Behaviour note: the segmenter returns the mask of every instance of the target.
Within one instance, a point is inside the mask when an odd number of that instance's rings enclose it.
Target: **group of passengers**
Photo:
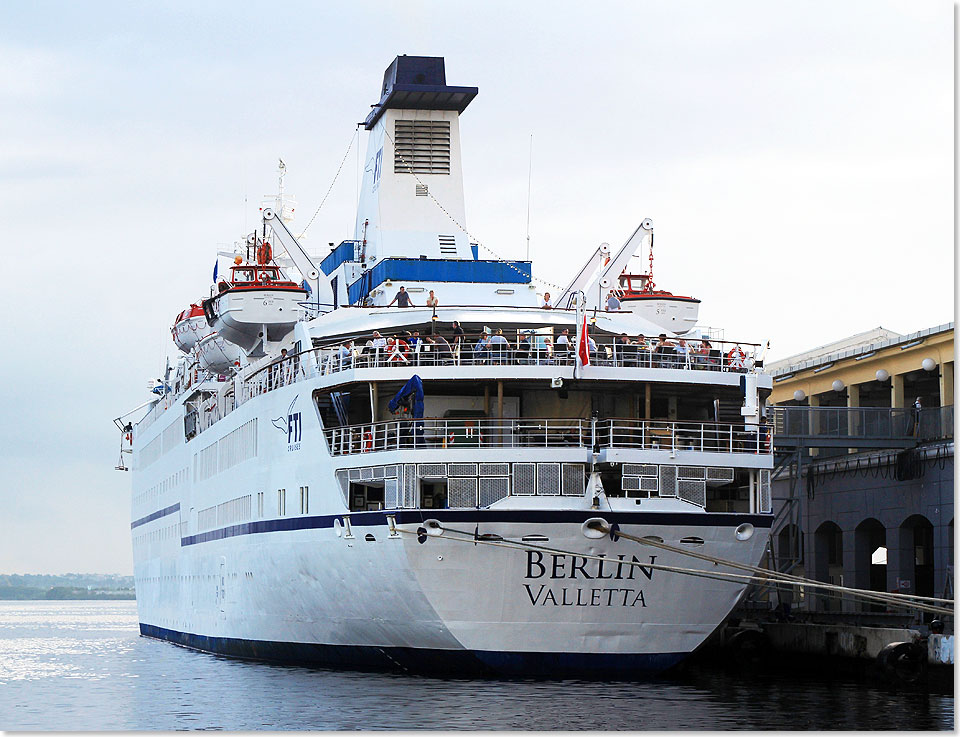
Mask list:
[[[562,328],[555,338],[532,330],[519,331],[514,342],[508,339],[502,328],[484,328],[475,341],[471,341],[460,324],[455,322],[446,335],[436,332],[426,336],[415,330],[385,336],[376,330],[367,341],[349,340],[335,348],[335,363],[340,368],[393,364],[429,365],[458,364],[562,364],[571,362],[577,353],[576,336],[571,336],[569,328]],[[706,338],[688,343],[685,338],[669,339],[664,332],[657,337],[639,336],[635,338],[622,334],[609,344],[599,346],[593,337],[588,334],[586,342],[591,364],[631,367],[719,369],[723,367],[744,369],[744,354],[738,344],[726,357]]]

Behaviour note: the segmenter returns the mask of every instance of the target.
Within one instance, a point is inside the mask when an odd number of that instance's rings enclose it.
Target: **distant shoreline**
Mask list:
[[[46,590],[40,589],[26,590],[16,587],[0,587],[0,601],[54,601],[77,600],[137,600],[134,592],[101,591],[89,591],[81,589],[68,589],[64,587],[56,587]]]

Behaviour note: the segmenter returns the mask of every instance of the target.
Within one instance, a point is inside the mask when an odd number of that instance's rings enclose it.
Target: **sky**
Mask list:
[[[447,83],[481,90],[461,119],[467,230],[502,258],[524,257],[530,168],[530,230],[534,277],[564,285],[600,241],[620,246],[645,216],[655,223],[657,286],[701,298],[701,324],[724,328],[727,339],[771,343],[769,358],[775,360],[879,326],[905,334],[954,320],[954,4],[943,0],[756,1],[432,2],[37,2],[6,5],[0,40],[0,185],[13,271],[3,288],[2,435],[0,474],[0,573],[132,572],[129,474],[115,471],[120,440],[111,419],[144,402],[172,347],[168,328],[179,311],[206,294],[216,254],[254,228],[262,196],[275,191],[277,158],[287,164],[286,188],[298,199],[296,231],[316,212],[344,156],[347,161],[305,238],[311,250],[352,236],[358,172],[367,134],[353,135],[379,94],[383,71],[397,54],[445,56]]]

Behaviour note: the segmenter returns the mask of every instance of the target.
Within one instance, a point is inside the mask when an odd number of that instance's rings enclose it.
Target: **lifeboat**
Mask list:
[[[219,374],[226,373],[238,364],[242,355],[240,347],[236,344],[228,342],[221,336],[215,333],[211,333],[198,341],[196,351],[200,367],[210,372]]]
[[[679,334],[689,331],[697,324],[700,300],[693,297],[678,295],[668,291],[657,289],[649,274],[631,274],[623,273],[619,278],[619,288],[615,291],[621,303],[621,310],[628,311],[645,318],[667,331]]]
[[[177,316],[171,329],[173,341],[180,351],[188,354],[200,339],[213,332],[208,323],[200,304],[192,304]]]
[[[257,357],[265,354],[264,344],[268,341],[280,341],[290,333],[297,322],[306,316],[304,304],[308,296],[307,290],[295,282],[286,279],[277,265],[270,263],[272,256],[269,242],[256,247],[256,260],[244,262],[237,256],[238,263],[231,268],[230,279],[218,283],[218,294],[202,302],[202,307],[207,321],[217,333],[229,342],[239,345],[249,357]]]

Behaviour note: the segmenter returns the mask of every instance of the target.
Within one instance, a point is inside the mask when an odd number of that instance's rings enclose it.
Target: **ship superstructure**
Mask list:
[[[263,222],[208,298],[180,314],[173,334],[185,356],[154,389],[157,396],[140,422],[124,427],[123,448],[133,456],[132,530],[141,633],[228,655],[311,664],[550,675],[630,673],[665,669],[699,646],[725,618],[746,588],[743,581],[680,573],[677,567],[710,573],[716,566],[698,555],[756,565],[770,527],[772,443],[762,415],[771,380],[760,371],[755,344],[717,341],[686,318],[665,323],[623,301],[617,310],[606,305],[633,253],[652,238],[653,224],[645,219],[615,255],[601,247],[547,309],[529,261],[483,260],[465,232],[458,120],[478,89],[446,85],[443,58],[401,56],[388,67],[379,100],[367,119],[368,149],[355,235],[315,264],[275,209],[263,210]]]

